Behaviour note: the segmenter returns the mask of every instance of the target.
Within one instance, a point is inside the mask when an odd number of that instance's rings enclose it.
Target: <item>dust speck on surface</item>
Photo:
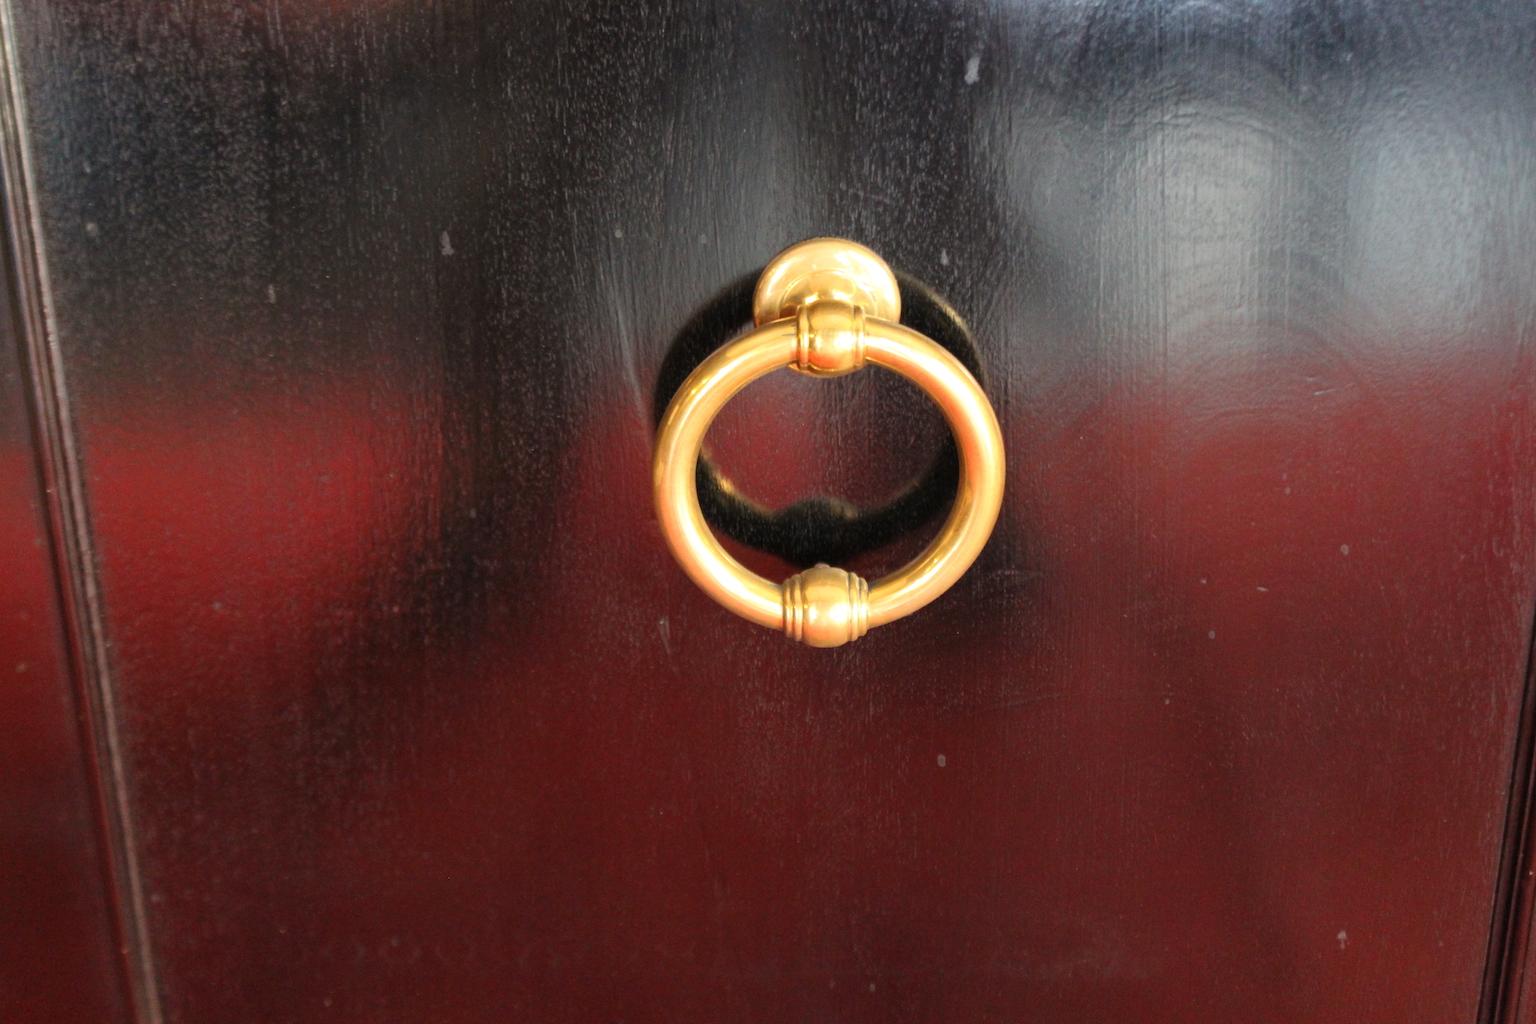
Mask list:
[[[869,992],[874,993],[876,990],[877,986],[875,982],[871,982],[868,987]]]
[[[670,625],[668,616],[661,616],[658,621],[658,632],[661,644],[665,653],[670,657],[672,653],[670,645]]]
[[[266,299],[269,304],[275,304],[277,300],[277,295],[275,285],[272,284],[268,284],[265,289]]]
[[[615,239],[624,239],[624,234],[623,229],[620,227],[615,227],[612,232]]]
[[[965,84],[970,85],[976,84],[979,80],[980,55],[971,55],[968,59],[965,66],[964,79]]]
[[[441,254],[446,257],[456,255],[454,250],[448,230],[443,230],[440,234],[439,242]]]
[[[24,661],[16,662],[15,669],[16,674],[23,674],[27,672],[29,667],[29,663]]]
[[[1342,928],[1335,937],[1339,947],[1342,951],[1347,946],[1349,939],[1347,932]]]
[[[1208,633],[1208,639],[1214,640],[1216,637],[1216,631],[1211,629]]]
[[[949,254],[947,253],[947,249],[941,249],[940,256],[940,264],[947,267],[951,262]]]
[[[947,764],[947,760],[945,754],[939,754],[937,757],[937,766],[940,768],[944,768]]]
[[[1348,557],[1350,553],[1350,545],[1346,544],[1341,544],[1339,548],[1341,555]]]
[[[99,225],[93,221],[89,221],[84,224],[84,229],[87,236],[93,239],[98,238],[100,233]]]

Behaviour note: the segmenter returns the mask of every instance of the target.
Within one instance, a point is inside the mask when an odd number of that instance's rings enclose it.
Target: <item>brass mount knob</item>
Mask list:
[[[653,462],[654,493],[659,524],[674,555],[689,576],[718,602],[742,617],[815,647],[840,647],[873,628],[916,611],[938,597],[963,575],[984,547],[1000,511],[1004,482],[1003,442],[995,413],[977,382],[956,358],[928,338],[899,324],[900,296],[895,277],[882,259],[868,248],[843,239],[817,238],[789,247],[769,262],[758,282],[752,303],[756,330],[719,348],[699,365],[677,391],[659,427]],[[752,381],[782,367],[822,378],[855,372],[869,363],[893,370],[919,386],[942,408],[961,456],[961,478],[953,509],[937,536],[911,563],[872,584],[841,569],[818,564],[778,585],[749,571],[724,550],[705,522],[698,503],[695,468],[707,429],[722,407]]]

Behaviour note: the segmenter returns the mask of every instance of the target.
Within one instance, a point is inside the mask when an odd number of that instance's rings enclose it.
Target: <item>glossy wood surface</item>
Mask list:
[[[143,906],[118,901],[140,1017],[170,1021],[1059,1021],[1440,1022],[1478,1019],[1510,874],[1506,840],[1536,588],[1536,12],[1526,5],[1456,0],[1030,4],[952,0],[482,4],[347,0],[234,4],[12,0],[10,32],[42,264],[28,285],[47,298],[92,555],[80,618],[99,627],[109,656],[86,682],[114,711],[125,813]],[[799,649],[724,613],[690,585],[666,555],[648,501],[653,389],[672,336],[699,307],[788,242],[823,233],[857,238],[948,298],[972,327],[1007,443],[1009,488],[997,533],[972,573],[936,605],[836,653]],[[766,501],[826,492],[874,502],[928,465],[941,424],[910,388],[863,374],[850,382],[767,381],[732,404],[711,437],[722,468]],[[926,539],[912,535],[854,566],[878,575]],[[825,458],[804,453],[811,422],[840,438]]]
[[[114,889],[104,856],[105,833],[96,788],[94,747],[70,652],[50,525],[50,505],[45,493],[50,475],[37,456],[44,447],[33,434],[31,380],[15,326],[19,321],[10,289],[0,289],[0,572],[0,854],[0,1022],[74,1021],[107,1023],[126,1020],[128,1008],[112,908]]]

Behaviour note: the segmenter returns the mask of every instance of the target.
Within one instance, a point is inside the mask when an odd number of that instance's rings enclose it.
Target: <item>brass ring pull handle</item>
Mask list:
[[[927,466],[896,493],[879,503],[859,503],[831,493],[813,493],[776,509],[760,503],[727,477],[710,459],[708,438],[697,462],[696,489],[701,509],[713,532],[730,548],[730,540],[804,568],[820,563],[838,565],[863,552],[876,550],[949,511],[959,478],[959,454],[950,431],[946,427]],[[658,372],[653,399],[653,429],[658,428],[669,404],[691,371],[752,318],[752,298],[761,268],[731,282],[691,316],[674,337]],[[958,313],[925,283],[894,268],[899,288],[902,323],[932,339],[958,359],[985,390],[988,386],[972,334]]]
[[[1003,443],[996,416],[976,381],[958,360],[930,339],[898,323],[901,298],[890,268],[871,250],[846,240],[825,238],[798,243],[773,258],[760,277],[753,300],[755,331],[721,347],[694,370],[677,392],[660,425],[653,462],[655,500],[660,526],[674,555],[690,577],[716,601],[742,617],[816,647],[835,647],[859,638],[869,629],[911,614],[941,595],[963,575],[984,547],[1000,511],[1004,481]],[[870,363],[895,371],[925,390],[943,410],[960,453],[960,479],[953,509],[935,539],[907,565],[871,585],[845,570],[819,565],[778,585],[751,572],[728,554],[707,527],[697,499],[695,469],[706,432],[721,408],[750,382],[785,366],[817,377],[841,376]]]

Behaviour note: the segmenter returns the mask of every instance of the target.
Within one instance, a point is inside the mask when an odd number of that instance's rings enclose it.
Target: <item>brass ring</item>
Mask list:
[[[948,513],[959,478],[959,454],[947,426],[927,465],[900,490],[881,502],[863,505],[832,494],[811,494],[776,509],[759,502],[728,478],[710,458],[710,436],[697,461],[696,487],[701,509],[713,532],[729,547],[731,541],[774,556],[801,569],[820,563],[843,564],[846,559],[882,547]],[[763,267],[730,283],[690,317],[675,336],[659,369],[653,397],[653,429],[658,428],[669,404],[690,372],[725,341],[738,335],[743,324],[751,322],[753,292]],[[898,283],[901,321],[955,355],[985,390],[988,386],[974,338],[960,315],[926,283],[893,267]]]
[[[769,263],[753,297],[757,330],[720,348],[696,368],[679,389],[660,424],[653,463],[655,502],[661,529],[673,553],[688,575],[720,604],[744,618],[816,647],[841,646],[875,627],[915,612],[942,594],[964,574],[986,544],[1000,511],[1004,482],[1003,443],[995,413],[975,379],[956,358],[928,338],[897,323],[901,306],[894,276],[879,257],[861,245],[838,239],[816,239],[790,247]],[[893,370],[926,391],[945,415],[960,453],[960,481],[952,511],[934,540],[906,566],[870,585],[852,573],[822,565],[797,574],[780,586],[750,571],[729,555],[709,530],[698,502],[694,472],[706,432],[721,408],[752,381],[785,366],[815,376],[837,376],[860,369],[869,362]]]

